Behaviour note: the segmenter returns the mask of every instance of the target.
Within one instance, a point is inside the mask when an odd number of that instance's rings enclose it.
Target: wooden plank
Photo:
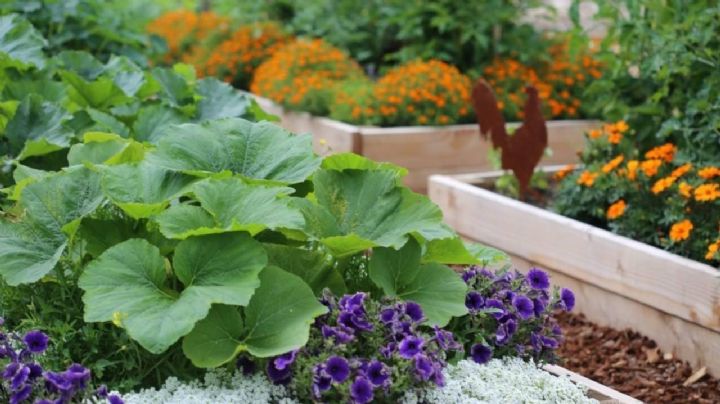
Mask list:
[[[642,404],[642,401],[633,398],[625,394],[619,392],[576,373],[556,365],[547,364],[542,367],[546,371],[557,376],[565,377],[577,384],[588,388],[588,397],[593,398],[599,401],[603,404],[617,403],[618,404]]]
[[[720,362],[719,340],[720,322],[720,271],[711,267],[541,209],[499,195],[447,176],[432,176],[430,180],[429,195],[444,211],[446,221],[461,234],[473,240],[494,246],[518,257],[591,285],[645,305],[656,311],[672,315],[656,322],[657,326],[664,326],[666,330],[654,329],[653,338],[661,338],[664,334],[676,333],[677,349],[684,344],[697,351],[698,359],[711,354]],[[690,328],[688,322],[703,327],[711,332],[703,334],[696,332],[697,340],[683,337],[683,333]],[[619,317],[626,315],[620,305],[617,310],[607,315]],[[639,327],[646,317],[639,313],[633,318]],[[598,310],[603,310],[604,300],[594,300]],[[667,319],[673,316],[682,321],[674,323]],[[720,372],[720,363],[712,366]]]
[[[614,234],[530,205],[494,193],[446,176],[433,176],[431,180],[431,198],[444,209],[447,222],[455,227],[460,233],[476,239],[482,238],[486,242],[534,262],[564,270],[570,275],[616,292],[655,307],[661,307],[667,312],[720,332],[720,272],[709,266]]]

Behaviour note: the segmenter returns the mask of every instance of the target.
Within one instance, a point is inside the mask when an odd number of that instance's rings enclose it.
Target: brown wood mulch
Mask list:
[[[709,375],[704,368],[694,369],[687,363],[659,350],[653,340],[629,329],[621,331],[597,325],[586,320],[583,315],[563,313],[558,317],[566,338],[558,352],[562,366],[600,383],[647,403],[720,403],[720,380]]]

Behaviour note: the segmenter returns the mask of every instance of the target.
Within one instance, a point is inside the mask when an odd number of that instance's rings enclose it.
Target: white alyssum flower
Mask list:
[[[180,382],[177,378],[168,378],[164,386],[160,389],[146,389],[137,393],[121,395],[126,404],[236,404],[263,403],[294,404],[299,402],[288,397],[288,393],[285,387],[272,384],[263,374],[257,374],[250,376],[245,376],[239,371],[233,374],[223,369],[215,369],[207,372],[204,381],[197,380],[187,383]]]
[[[532,362],[525,362],[518,358],[501,360],[496,358],[483,366],[468,360],[460,361],[456,366],[450,366],[445,370],[446,386],[442,388],[436,388],[419,391],[409,391],[402,400],[404,404],[430,403],[497,404],[563,403],[582,404],[598,403],[597,401],[586,396],[586,389],[575,384],[565,377],[558,377],[540,369]]]
[[[585,389],[564,377],[557,377],[538,368],[532,363],[527,363],[518,358],[502,360],[495,359],[484,365],[479,365],[471,361],[464,360],[453,366],[449,366],[445,371],[446,387],[406,392],[402,404],[436,403],[441,404],[468,404],[483,403],[487,404],[554,403],[590,404],[598,402],[587,397]],[[252,403],[293,404],[298,403],[284,387],[274,385],[263,375],[244,376],[241,372],[231,373],[225,370],[209,370],[203,381],[193,381],[185,384],[174,378],[169,378],[161,389],[149,389],[123,396],[126,404],[221,404]]]

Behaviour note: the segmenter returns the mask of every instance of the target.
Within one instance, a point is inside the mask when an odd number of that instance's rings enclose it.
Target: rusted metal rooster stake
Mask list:
[[[496,98],[492,89],[486,81],[480,79],[475,85],[472,92],[473,106],[475,110],[482,138],[487,139],[489,132],[493,147],[501,150],[502,170],[512,170],[518,180],[520,197],[522,199],[528,194],[530,181],[535,168],[542,157],[548,142],[547,130],[541,109],[537,89],[530,85],[525,88],[528,97],[524,107],[524,117],[522,125],[518,128],[512,136],[508,135],[505,121],[498,107]]]

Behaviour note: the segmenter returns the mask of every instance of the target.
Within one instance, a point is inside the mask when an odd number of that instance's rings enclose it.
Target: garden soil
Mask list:
[[[687,363],[659,350],[655,342],[647,337],[628,329],[621,331],[606,327],[599,326],[588,321],[581,315],[562,313],[559,320],[566,337],[557,354],[563,359],[560,364],[566,368],[647,403],[692,403],[699,404],[720,403],[720,380],[706,373],[704,369],[694,369]]]

